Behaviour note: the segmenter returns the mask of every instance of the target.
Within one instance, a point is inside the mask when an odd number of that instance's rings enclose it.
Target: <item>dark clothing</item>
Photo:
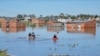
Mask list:
[[[55,43],[58,39],[58,38],[55,34],[52,39]]]
[[[35,35],[36,34],[32,33],[32,37],[35,37]]]
[[[28,36],[31,36],[33,34],[29,33]]]

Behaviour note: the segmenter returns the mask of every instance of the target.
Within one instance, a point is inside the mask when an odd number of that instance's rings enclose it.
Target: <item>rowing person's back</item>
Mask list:
[[[58,39],[58,38],[54,33],[54,35],[52,39],[55,43]]]

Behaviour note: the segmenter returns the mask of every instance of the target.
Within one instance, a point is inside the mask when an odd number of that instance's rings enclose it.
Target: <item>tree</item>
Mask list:
[[[50,19],[54,19],[54,16],[52,15],[51,14]]]
[[[54,16],[56,20],[60,17],[58,16]]]
[[[43,15],[41,15],[40,14],[39,19],[42,19],[43,17]]]
[[[31,18],[35,18],[37,17],[33,14],[28,16]]]
[[[59,17],[62,18],[64,18],[64,16],[65,18],[64,13],[60,13]]]
[[[99,15],[95,15],[94,18],[97,18],[98,16]]]
[[[26,13],[25,15],[24,13],[23,17],[27,17]]]
[[[75,19],[77,17],[75,16],[71,16],[71,19]]]
[[[24,20],[24,19],[23,15],[19,14],[17,16],[18,21],[19,20]]]
[[[24,17],[20,14],[18,14],[17,17],[18,19],[22,19]]]

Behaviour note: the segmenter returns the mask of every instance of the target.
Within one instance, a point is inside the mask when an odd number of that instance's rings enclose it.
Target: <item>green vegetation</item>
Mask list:
[[[17,18],[23,18],[29,16],[27,17],[36,18],[48,20],[47,19],[49,20],[50,19],[57,19],[61,18],[68,19],[69,18],[76,19],[80,17],[82,19],[95,18],[100,17],[100,15],[96,15],[88,14],[84,14],[72,15],[65,13],[61,13],[57,15],[49,15],[45,16],[41,15],[38,17],[35,16],[35,14],[28,15],[24,14],[23,15],[19,14],[18,13]]]
[[[16,15],[17,19],[22,22],[25,20],[23,19],[30,19],[34,18],[39,19],[43,19],[47,22],[49,20],[57,20],[62,18],[63,19],[72,19],[73,20],[78,19],[82,20],[87,19],[100,18],[100,15],[86,14],[85,14],[72,15],[65,13],[60,13],[57,15],[49,15],[45,16],[41,15],[37,17],[36,16],[35,14],[28,14],[30,15],[24,14],[20,14]],[[2,18],[7,18],[5,19],[10,18],[11,18],[13,17],[0,16]],[[31,24],[28,22],[26,24],[30,25]],[[35,26],[33,25],[31,25],[31,26]]]
[[[35,24],[30,24],[31,27],[35,27]]]
[[[0,50],[0,56],[7,56],[7,54],[6,50]]]
[[[35,27],[35,24],[34,24],[30,22],[25,22],[27,21],[24,22],[26,26]]]

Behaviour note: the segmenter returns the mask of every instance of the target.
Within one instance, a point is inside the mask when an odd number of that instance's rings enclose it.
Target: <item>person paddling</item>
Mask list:
[[[32,34],[30,33],[28,35],[30,38]]]
[[[32,37],[35,37],[35,35],[33,31],[32,33]]]
[[[55,43],[58,39],[58,38],[54,33],[54,35],[52,39]]]

